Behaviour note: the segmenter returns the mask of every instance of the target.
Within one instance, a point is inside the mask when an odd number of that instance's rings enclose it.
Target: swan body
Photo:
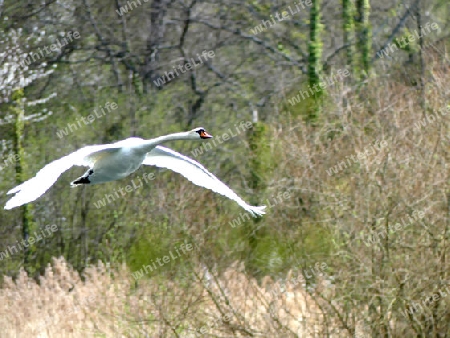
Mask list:
[[[72,182],[70,186],[77,186],[83,184],[98,184],[125,178],[137,170],[144,164],[169,169],[180,174],[195,184],[211,190],[233,200],[255,217],[262,216],[264,212],[265,206],[250,206],[228,187],[199,163],[190,158],[170,149],[159,145],[166,142],[176,140],[197,140],[208,139],[212,137],[202,127],[186,132],[176,133],[149,140],[133,137],[111,144],[86,146],[70,154],[52,162],[43,167],[34,177],[10,190],[7,194],[15,194],[6,204],[4,208],[8,210],[33,201],[40,197],[55,183],[59,176],[74,165],[89,167],[88,171],[82,176]]]

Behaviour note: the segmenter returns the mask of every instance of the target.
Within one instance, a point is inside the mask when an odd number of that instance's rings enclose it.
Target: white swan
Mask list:
[[[16,194],[6,204],[4,208],[8,210],[35,200],[45,193],[56,181],[60,175],[73,166],[85,166],[90,168],[84,175],[72,182],[71,186],[83,184],[97,184],[120,179],[126,177],[137,170],[142,164],[155,166],[169,169],[182,175],[195,184],[211,190],[233,200],[255,217],[265,214],[265,206],[250,206],[228,187],[199,163],[183,155],[168,148],[158,145],[165,142],[175,140],[195,140],[208,139],[213,137],[200,127],[187,132],[175,133],[149,140],[133,137],[112,144],[87,146],[48,164],[38,172],[36,176],[10,190],[7,194]]]

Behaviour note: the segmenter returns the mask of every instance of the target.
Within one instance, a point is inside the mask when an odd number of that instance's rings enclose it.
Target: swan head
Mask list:
[[[202,127],[198,127],[188,132],[190,138],[195,139],[208,139],[213,137],[213,136],[206,132],[204,128]]]

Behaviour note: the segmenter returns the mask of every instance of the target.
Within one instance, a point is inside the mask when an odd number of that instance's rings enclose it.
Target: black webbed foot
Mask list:
[[[71,183],[71,185],[88,184],[92,183],[90,182],[88,177],[81,177]]]
[[[95,172],[91,169],[87,172],[87,176],[86,174],[75,180],[76,181],[71,182],[71,186],[73,186],[83,184],[90,184],[89,176],[93,174]]]

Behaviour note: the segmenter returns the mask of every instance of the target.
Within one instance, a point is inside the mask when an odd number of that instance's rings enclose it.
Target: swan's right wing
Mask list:
[[[252,206],[248,204],[226,185],[222,182],[199,163],[177,152],[165,147],[158,146],[148,153],[143,163],[146,165],[153,165],[158,167],[167,168],[180,174],[196,185],[209,189],[230,199],[235,201],[243,208],[249,212],[255,217],[264,215],[265,206]]]
[[[103,156],[103,153],[107,152],[115,148],[120,149],[112,145],[108,144],[106,145],[94,145],[84,147],[70,154],[52,162],[43,167],[34,177],[30,179],[10,190],[7,194],[15,194],[6,204],[4,208],[8,210],[17,207],[35,200],[45,193],[56,181],[60,175],[75,165],[80,166],[92,167],[96,160]]]

